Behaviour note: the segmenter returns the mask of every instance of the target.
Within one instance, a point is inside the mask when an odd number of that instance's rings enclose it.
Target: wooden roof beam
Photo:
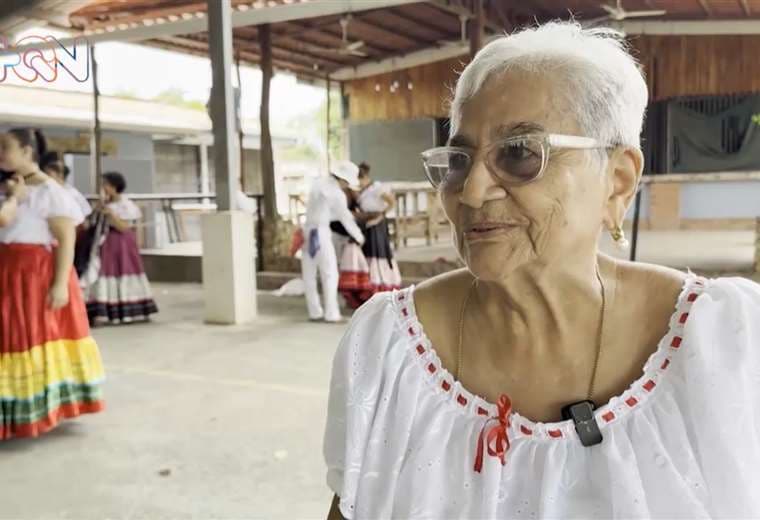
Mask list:
[[[196,13],[201,12],[206,13],[207,2],[196,2],[178,7],[155,9],[139,14],[134,14],[126,16],[113,18],[106,21],[100,21],[87,24],[86,28],[92,30],[114,26],[134,24],[136,23],[142,25],[144,19],[151,19],[175,17],[178,19],[189,19],[196,17]]]
[[[357,2],[353,0],[332,0],[328,2],[311,0],[311,1],[255,8],[246,11],[234,10],[232,14],[232,27],[238,27],[250,25],[273,24],[340,14],[351,12],[356,13],[366,10],[398,6],[417,2],[420,0],[375,0],[371,2]],[[196,17],[192,19],[182,19],[159,24],[122,29],[118,29],[118,23],[114,23],[107,28],[100,28],[93,33],[86,30],[84,35],[91,44],[109,41],[131,42],[149,40],[163,37],[204,32],[208,29],[207,17],[204,12],[202,17]],[[6,54],[22,52],[32,48],[42,50],[59,46],[57,41],[47,44],[34,43],[3,49],[0,54]],[[81,34],[72,37],[59,39],[60,44],[67,47],[73,46]],[[9,0],[15,2],[21,0]]]
[[[443,26],[435,23],[435,20],[424,20],[405,11],[399,10],[392,11],[393,16],[411,23],[418,25],[431,32],[434,32],[443,36],[451,37],[452,33],[449,28]]]
[[[707,1],[708,0],[698,0],[698,2],[701,7],[707,16],[712,16],[713,14],[712,10],[710,6]]]
[[[391,35],[395,38],[402,38],[414,44],[415,46],[423,44],[435,44],[436,39],[433,40],[403,33],[399,31],[398,27],[392,27],[375,19],[369,19],[367,15],[354,15],[351,24],[349,24],[349,40],[354,39],[362,39],[356,34],[352,35],[350,29],[350,25],[356,22],[370,26],[374,29],[385,33]]]
[[[644,34],[673,35],[721,35],[760,34],[760,24],[755,20],[716,20],[667,21],[642,21],[628,20],[621,22],[610,23],[611,26],[629,35]]]
[[[319,29],[309,30],[305,30],[299,33],[295,36],[295,31],[289,31],[286,33],[273,33],[273,41],[275,45],[284,44],[294,48],[321,47],[327,49],[338,49],[342,44],[342,37],[333,33],[324,31],[325,26],[321,26]],[[392,51],[384,47],[379,47],[371,43],[366,43],[362,50],[369,51],[368,54],[375,55],[382,55]],[[237,29],[236,33],[248,34],[252,37],[255,37],[255,27],[251,26]],[[324,37],[328,39],[329,43],[322,41],[315,40],[314,36]],[[292,22],[287,25],[297,24]]]
[[[475,13],[471,8],[466,6],[462,0],[428,0],[429,4],[434,6],[441,10],[461,17],[462,16],[472,19],[475,17]],[[491,20],[485,20],[485,24],[486,28],[499,33],[503,32],[503,28]]]
[[[278,38],[272,37],[272,43],[273,47],[289,52],[297,53],[303,56],[316,60],[338,66],[344,66],[346,63],[328,56],[329,52],[325,52],[324,55],[313,50],[315,46],[311,46],[304,42],[293,39]],[[243,46],[258,39],[258,35],[255,27],[239,28],[233,35],[234,44],[238,46]]]
[[[163,44],[158,47],[176,50],[176,47],[181,47],[185,50],[192,51],[192,54],[204,57],[208,56],[208,43],[185,37],[173,37],[164,37],[159,40],[154,40],[151,42],[159,42]],[[321,77],[313,68],[314,63],[304,61],[287,57],[273,48],[273,54],[275,54],[275,61],[281,69],[293,71],[294,66],[299,70],[310,71],[315,78]],[[258,65],[260,57],[260,53],[258,47],[253,50],[249,47],[235,46],[235,55],[239,53],[241,58],[245,61],[252,64]],[[337,62],[333,63],[319,63],[320,70],[325,70],[332,69],[336,66],[346,66],[346,64]]]
[[[337,48],[343,44],[341,29],[337,28],[326,27],[317,33],[311,35],[312,37],[308,43],[319,46],[325,45],[322,42],[314,41],[313,36],[319,36],[328,37]],[[364,50],[371,50],[373,54],[387,54],[397,52],[398,49],[374,42],[365,42]],[[354,37],[349,34],[350,39]]]
[[[336,80],[345,81],[363,78],[407,68],[413,67],[460,56],[466,60],[469,50],[469,42],[464,43],[459,40],[448,42],[435,49],[427,48],[421,49],[408,53],[391,56],[376,62],[366,62],[354,67],[345,67],[332,73],[331,77]],[[489,41],[488,37],[485,41]]]
[[[345,66],[351,62],[339,61],[333,59],[310,55],[297,50],[288,49],[277,45],[272,45],[272,52],[274,56],[280,58],[285,61],[288,61],[308,67],[316,64],[322,68],[333,68]],[[260,54],[261,50],[257,41],[249,41],[245,43],[238,42],[235,47],[249,52]]]

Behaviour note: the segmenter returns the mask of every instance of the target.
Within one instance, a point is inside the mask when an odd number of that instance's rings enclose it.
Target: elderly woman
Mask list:
[[[708,280],[657,266],[616,261],[597,252],[599,233],[606,231],[622,243],[622,221],[643,171],[639,138],[647,97],[646,84],[620,39],[610,30],[583,30],[576,24],[554,23],[502,38],[485,47],[464,71],[454,92],[450,145],[425,152],[424,159],[429,178],[438,188],[466,269],[436,278],[410,290],[378,295],[358,312],[334,360],[325,445],[329,487],[336,493],[329,518],[746,518],[760,517],[760,290],[752,282],[736,279]]]

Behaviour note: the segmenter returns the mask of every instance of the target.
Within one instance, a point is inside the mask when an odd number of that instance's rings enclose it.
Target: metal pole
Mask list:
[[[99,104],[98,71],[94,45],[90,45],[90,54],[92,67],[93,89],[93,96],[94,118],[90,143],[91,181],[90,185],[96,194],[100,194],[102,175],[101,146],[101,130]]]
[[[640,210],[643,189],[643,185],[640,185],[636,195],[633,220],[633,224],[631,244],[630,259],[632,261],[636,261],[638,237],[639,232]]]
[[[230,75],[233,54],[231,14],[231,0],[207,0],[208,18],[209,50],[213,79],[210,103],[211,118],[213,123],[216,194],[217,211],[226,211],[234,208],[235,196],[237,189],[235,176],[240,172],[239,164],[238,145],[234,142],[235,130],[235,109]]]

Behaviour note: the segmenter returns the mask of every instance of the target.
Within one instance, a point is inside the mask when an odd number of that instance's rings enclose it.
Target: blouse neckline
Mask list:
[[[708,280],[689,273],[684,283],[669,322],[668,330],[644,365],[641,375],[621,394],[613,397],[606,403],[595,410],[594,414],[600,429],[604,430],[608,425],[622,419],[635,410],[644,406],[649,399],[656,394],[660,385],[664,382],[674,363],[682,346],[684,329],[693,305],[708,284]],[[447,403],[460,412],[473,418],[486,418],[498,416],[497,406],[463,387],[443,365],[432,343],[426,334],[417,314],[414,298],[415,286],[393,293],[393,302],[399,327],[406,340],[408,353],[413,359],[433,391],[439,394]],[[569,420],[557,422],[535,422],[514,411],[510,414],[510,439],[521,438],[551,441],[573,438],[577,436],[573,422]]]

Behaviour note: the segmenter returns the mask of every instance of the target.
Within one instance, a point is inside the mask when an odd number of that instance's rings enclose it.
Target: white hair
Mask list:
[[[451,106],[451,134],[455,134],[460,123],[463,105],[477,93],[491,76],[513,70],[551,75],[558,85],[585,136],[596,138],[605,145],[639,147],[641,131],[648,98],[647,86],[637,62],[631,55],[621,33],[607,28],[584,29],[576,22],[552,22],[497,39],[485,46],[465,69],[458,80]]]

